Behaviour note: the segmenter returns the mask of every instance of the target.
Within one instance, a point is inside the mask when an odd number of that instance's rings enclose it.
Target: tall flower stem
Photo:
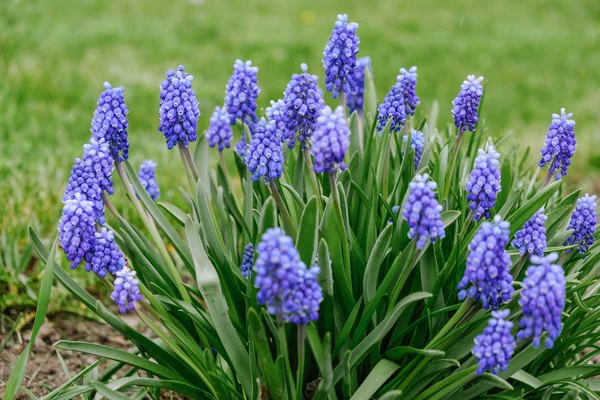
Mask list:
[[[219,152],[220,158],[221,167],[223,171],[228,187],[229,185],[230,190],[232,190],[232,188],[231,181],[229,176],[228,171],[225,160],[223,154],[223,152]]]
[[[540,171],[541,171],[541,168],[538,166],[535,173],[533,174],[529,185],[525,194],[525,198],[528,198],[529,195],[533,189],[534,186]]]
[[[552,175],[549,170],[547,174],[548,175],[546,175],[542,184],[540,188],[541,189],[545,188],[549,183],[552,177]]]
[[[120,214],[114,206],[105,191],[102,195],[102,198],[104,203],[111,213],[119,220],[122,218]]]
[[[521,272],[526,261],[528,257],[528,255],[526,252],[519,260],[517,264],[515,266],[513,273],[513,278],[516,280]]]
[[[342,250],[344,259],[343,261],[346,268],[346,272],[348,280],[350,287],[352,287],[351,280],[352,278],[350,264],[350,255],[348,243],[348,235],[347,233],[342,210],[341,206],[341,202],[338,190],[336,181],[335,172],[330,172],[329,174],[331,190],[331,195],[333,196],[334,204],[336,211],[335,215],[337,220],[339,230],[341,235]]]
[[[364,111],[360,111],[357,115],[358,127],[358,133],[359,151],[362,156],[364,153],[364,135],[365,137],[364,128]]]
[[[458,151],[464,132],[459,127],[454,147],[451,156],[451,162],[446,173],[444,185],[444,191],[443,195],[442,200],[448,199],[451,183],[450,181],[456,161]]]
[[[345,92],[342,90],[340,93],[339,97],[340,101],[340,105],[342,106],[344,113],[344,117],[347,118],[347,101]]]
[[[274,200],[278,207],[281,214],[282,219],[285,230],[288,235],[295,239],[297,235],[297,230],[286,207],[282,197],[280,193],[274,180],[269,180],[269,187]]]
[[[117,161],[116,166],[117,171],[128,193],[129,197],[141,218],[152,239],[157,247],[169,270],[171,276],[178,288],[183,299],[187,301],[190,301],[187,291],[183,285],[176,267],[161,238],[157,228],[152,219],[149,217],[135,193],[125,171],[121,163]]]
[[[285,326],[282,322],[279,322],[278,334],[279,338],[279,348],[284,360],[283,372],[285,377],[286,377],[289,396],[294,393],[294,387],[293,374],[292,374],[286,335]]]
[[[296,399],[301,400],[303,397],[303,384],[305,361],[305,325],[298,325],[297,334],[297,339],[298,363],[296,383]]]
[[[191,187],[193,191],[199,178],[199,173],[189,151],[189,148],[184,146],[180,141],[178,147],[184,166],[185,172]]]
[[[423,250],[417,250],[409,266],[404,269],[401,274],[397,282],[394,287],[390,297],[386,314],[389,314],[396,304],[401,291],[409,276],[412,271],[423,254]]]
[[[322,198],[317,179],[316,174],[314,171],[312,160],[308,148],[302,150],[304,157],[305,163],[311,177],[311,182],[313,191],[317,197],[317,203],[319,215],[323,214],[322,202]]]

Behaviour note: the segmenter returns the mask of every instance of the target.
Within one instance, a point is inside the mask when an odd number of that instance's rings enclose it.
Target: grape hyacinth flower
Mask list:
[[[533,346],[537,348],[540,344],[540,337],[544,331],[548,333],[545,343],[547,348],[552,348],[555,341],[562,331],[561,315],[565,305],[566,289],[564,271],[562,266],[553,263],[558,259],[558,253],[552,253],[545,257],[531,256],[532,265],[528,267],[525,278],[522,283],[522,289],[519,301],[523,311],[523,316],[520,322],[520,329],[516,336],[520,341],[533,336]]]
[[[368,68],[372,73],[371,61],[370,57],[362,57],[357,60],[357,67],[354,74],[354,80],[356,84],[356,90],[347,94],[347,102],[350,115],[355,111],[360,115],[362,115],[364,104],[365,75],[365,69]]]
[[[241,269],[242,273],[245,278],[251,278],[252,276],[253,263],[254,251],[254,246],[252,243],[248,243],[245,247],[242,259]]]
[[[308,270],[301,260],[298,251],[294,246],[292,238],[288,236],[279,228],[271,228],[264,233],[257,247],[258,256],[255,265],[256,276],[255,281],[255,287],[259,289],[257,296],[258,303],[266,306],[268,312],[272,315],[277,315],[281,322],[291,322],[295,324],[305,324],[318,319],[319,305],[323,298],[322,290],[317,280],[319,269],[316,265]]]
[[[136,273],[125,266],[121,270],[116,273],[117,277],[114,282],[114,289],[111,295],[111,297],[115,303],[119,306],[120,313],[124,314],[129,310],[134,310],[135,306],[135,302],[138,302],[142,300],[142,295],[139,290],[139,280],[135,277]]]
[[[158,199],[160,195],[160,189],[156,181],[155,170],[157,166],[156,162],[149,160],[145,160],[140,166],[138,177],[141,184],[153,201]]]
[[[95,241],[95,237],[96,213],[93,202],[85,199],[81,193],[74,193],[72,197],[65,200],[59,225],[59,238],[60,244],[66,255],[67,260],[71,261],[70,267],[74,269],[84,260],[89,262],[91,259],[91,252],[94,247]]]
[[[263,117],[257,124],[256,124],[251,141],[247,148],[245,156],[245,162],[249,171],[254,174],[251,177],[252,181],[257,182],[263,176],[264,182],[268,184],[270,180],[280,178],[282,173],[284,158],[280,141],[277,137],[276,132],[275,121],[267,122]]]
[[[296,141],[304,148],[308,146],[308,142],[315,128],[317,118],[325,103],[318,88],[318,80],[317,76],[309,74],[307,64],[301,64],[302,73],[293,75],[284,92],[284,111],[287,127],[287,131],[283,137],[284,140],[288,140],[288,148],[293,149],[295,145]],[[296,132],[299,136],[296,138]]]
[[[390,132],[397,132],[401,130],[405,123],[406,117],[405,99],[404,98],[402,85],[398,82],[393,85],[381,104],[379,104],[378,109],[379,110],[378,119],[377,131],[382,132],[389,120],[391,120],[390,127]]]
[[[271,100],[271,106],[266,108],[265,112],[269,122],[274,121],[277,132],[276,135],[282,142],[286,140],[291,140],[293,143],[294,136],[294,132],[289,130],[287,127],[287,122],[285,104],[284,100],[281,99],[276,102]]]
[[[113,88],[107,81],[103,84],[105,89],[100,95],[97,102],[97,107],[94,113],[92,120],[91,130],[93,139],[99,141],[103,138],[109,144],[111,155],[119,161],[127,160],[129,147],[127,128],[128,130],[128,122],[127,118],[128,110],[124,100],[124,87]]]
[[[195,93],[192,87],[193,76],[184,71],[184,65],[180,65],[176,71],[170,70],[166,71],[166,78],[161,84],[159,115],[159,129],[165,137],[168,149],[170,150],[180,142],[186,147],[197,139],[197,123],[200,112],[198,106],[198,101]]]
[[[505,248],[509,241],[509,222],[501,220],[500,216],[496,216],[492,222],[484,222],[479,229],[470,243],[465,273],[458,285],[459,292],[458,296],[461,301],[468,296],[482,302],[483,308],[495,310],[502,304],[509,301],[514,290],[512,286],[513,279],[509,271],[511,260]]]
[[[437,202],[435,191],[438,185],[433,181],[428,181],[429,175],[426,174],[422,175],[417,175],[409,185],[410,193],[404,206],[402,216],[407,222],[410,228],[408,235],[410,239],[416,238],[416,246],[418,250],[422,250],[426,245],[428,240],[433,243],[440,239],[445,237],[444,225],[441,216],[442,206]]]
[[[239,141],[235,146],[235,150],[238,155],[243,159],[245,159],[246,154],[247,150],[247,146],[246,141],[244,136],[242,136]]]
[[[314,133],[311,139],[311,152],[314,157],[314,163],[313,170],[317,173],[331,173],[340,170],[345,170],[347,166],[344,162],[344,158],[350,142],[349,139],[350,131],[346,123],[343,107],[339,105],[333,112],[329,106],[326,106],[321,112],[318,118]]]
[[[95,239],[90,260],[85,265],[85,271],[92,271],[101,278],[105,277],[107,273],[111,274],[115,274],[126,266],[126,262],[124,257],[114,240],[114,233],[103,227],[100,231],[95,233]]]
[[[500,155],[492,145],[488,145],[487,153],[481,149],[478,150],[478,156],[475,160],[474,167],[470,175],[465,188],[468,193],[467,199],[470,203],[469,206],[473,213],[473,220],[478,221],[482,218],[490,218],[490,210],[494,207],[497,196],[501,189],[499,162]]]
[[[453,105],[452,112],[455,122],[455,126],[462,132],[468,130],[474,133],[479,119],[478,113],[478,109],[483,92],[483,88],[481,84],[484,78],[482,77],[477,78],[473,75],[469,75],[467,79],[462,83],[460,91],[452,103]]]
[[[483,334],[479,335],[475,338],[472,353],[476,358],[478,362],[477,374],[480,375],[489,370],[492,374],[496,375],[501,371],[505,371],[513,354],[516,347],[516,341],[511,332],[514,323],[505,319],[509,316],[509,310],[492,311],[492,317],[488,321],[488,325],[484,330]]]
[[[533,254],[540,257],[544,256],[544,251],[547,247],[545,221],[547,220],[547,216],[543,213],[543,209],[540,209],[526,222],[520,230],[515,233],[515,236],[512,242],[512,246],[522,255],[529,254],[529,255]]]
[[[214,148],[216,145],[221,153],[226,148],[230,148],[230,142],[234,136],[229,122],[229,117],[226,108],[217,106],[214,111],[210,119],[210,123],[206,135],[206,139],[210,147]]]
[[[238,59],[234,64],[234,71],[227,84],[224,103],[228,112],[230,125],[235,125],[236,119],[240,119],[244,123],[249,124],[258,122],[256,114],[256,100],[260,91],[257,75],[258,71],[258,67],[252,65],[251,61],[244,62]]]
[[[347,23],[348,16],[345,14],[338,15],[328,43],[324,50],[323,65],[325,69],[325,78],[326,90],[332,93],[333,98],[337,98],[340,93],[350,93],[356,91],[356,84],[354,76],[357,66],[356,55],[359,51],[359,37],[355,34],[359,24],[353,22]]]
[[[576,150],[576,141],[574,129],[575,121],[569,119],[574,115],[571,113],[566,113],[563,107],[560,114],[553,114],[551,123],[545,141],[545,145],[541,152],[541,158],[538,165],[541,167],[550,164],[548,176],[554,175],[556,180],[559,180],[567,174],[567,170],[571,162],[571,158],[574,154]]]
[[[392,213],[394,214],[398,214],[398,212],[400,208],[400,206],[396,205],[392,207]],[[390,223],[392,223],[394,220],[391,216],[388,221]]]
[[[397,78],[397,80],[400,85],[405,102],[405,111],[407,115],[414,115],[416,108],[420,103],[420,100],[416,93],[417,76],[417,68],[418,67],[414,66],[407,70],[404,68],[400,68],[400,74]]]
[[[425,145],[425,141],[423,133],[419,131],[413,129],[411,132],[411,137],[410,148],[414,150],[415,153],[414,158],[414,169],[418,170],[422,155]],[[402,155],[403,157],[406,150],[406,146],[408,139],[408,135],[403,136],[404,149]]]
[[[578,244],[577,250],[581,254],[585,254],[594,243],[594,233],[596,232],[597,216],[595,209],[596,207],[596,195],[590,196],[586,193],[584,197],[577,199],[576,208],[571,217],[567,230],[573,229],[573,232],[564,244],[565,246],[576,244]]]
[[[84,153],[82,161],[93,173],[97,181],[99,187],[102,192],[106,192],[110,195],[114,193],[112,176],[112,172],[114,167],[113,162],[113,158],[110,152],[110,147],[104,138],[97,140],[91,138],[89,143],[83,145]]]

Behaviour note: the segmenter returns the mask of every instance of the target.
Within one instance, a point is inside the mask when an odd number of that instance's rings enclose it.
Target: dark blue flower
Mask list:
[[[244,159],[249,171],[254,174],[250,177],[254,182],[258,181],[262,176],[266,184],[271,180],[280,178],[283,170],[284,157],[282,152],[280,140],[277,136],[277,130],[274,121],[267,122],[263,117],[255,126],[251,141],[247,148],[246,154]]]
[[[213,148],[217,146],[219,151],[223,151],[225,148],[230,148],[230,142],[233,136],[232,130],[229,121],[229,116],[226,108],[217,106],[214,111],[210,119],[210,123],[206,135],[206,139],[210,147]]]
[[[258,71],[258,67],[252,65],[251,61],[244,62],[238,59],[234,64],[234,71],[227,84],[224,104],[227,108],[229,115],[229,121],[230,125],[235,125],[237,119],[247,124],[255,123],[259,120],[256,115],[256,100],[260,91],[257,75]]]
[[[240,139],[240,140],[235,146],[235,150],[238,155],[243,159],[245,159],[246,154],[247,150],[247,146],[246,143],[245,138],[243,135]]]
[[[414,150],[415,153],[414,158],[414,169],[418,170],[422,155],[425,145],[425,141],[423,133],[419,131],[412,129],[411,132],[411,137],[410,148]],[[403,138],[404,148],[402,154],[403,157],[406,150],[406,146],[408,139],[408,135],[404,135]]]
[[[357,60],[357,67],[354,74],[354,78],[356,85],[356,90],[347,94],[347,102],[350,115],[355,111],[362,115],[364,104],[365,74],[365,70],[368,68],[372,73],[371,61],[370,57],[362,57]]]
[[[540,209],[526,222],[520,230],[515,233],[515,237],[512,242],[512,246],[522,255],[529,254],[534,254],[540,257],[544,255],[544,251],[547,247],[545,221],[547,220],[547,216],[543,213],[543,209]]]
[[[295,324],[305,324],[318,319],[319,305],[323,298],[322,291],[317,279],[320,270],[317,266],[307,269],[305,264],[301,260],[298,252],[293,243],[292,239],[279,228],[273,228],[266,231],[257,247],[258,256],[255,265],[256,276],[255,281],[255,287],[259,289],[257,296],[258,303],[266,306],[269,313],[277,316],[283,322],[291,322]]]
[[[96,213],[93,202],[85,199],[81,193],[74,193],[73,196],[63,201],[64,204],[61,217],[58,228],[59,232],[59,240],[68,260],[71,261],[70,267],[74,269],[80,264],[82,260],[91,261],[91,256],[95,241]]]
[[[509,222],[501,220],[500,216],[496,216],[492,222],[484,222],[479,229],[470,243],[465,273],[458,286],[460,290],[458,297],[462,300],[468,296],[481,302],[484,309],[491,309],[495,310],[502,304],[509,301],[514,290],[512,286],[513,279],[509,271],[511,260],[505,248],[509,241]]]
[[[111,154],[120,161],[127,159],[129,146],[127,128],[128,130],[128,122],[127,118],[128,110],[124,100],[123,87],[112,88],[108,81],[103,84],[105,89],[99,96],[96,109],[93,116],[91,130],[93,139],[100,141],[103,137],[109,145]]]
[[[508,368],[509,362],[513,354],[516,347],[516,341],[511,332],[513,326],[513,322],[505,320],[509,315],[509,310],[492,311],[492,317],[488,321],[488,325],[484,330],[483,334],[479,335],[475,338],[472,353],[476,358],[478,362],[477,374],[480,375],[489,370],[496,376],[500,371],[504,371]]]
[[[571,158],[574,154],[576,150],[576,141],[574,129],[575,121],[569,119],[574,115],[571,113],[566,113],[563,107],[560,115],[556,114],[552,115],[552,121],[545,139],[545,145],[541,152],[541,158],[539,162],[539,168],[549,164],[549,174],[554,175],[557,181],[563,177],[566,176],[568,167],[571,163]]]
[[[596,196],[590,196],[586,192],[585,196],[577,200],[576,208],[571,217],[567,230],[573,230],[573,232],[564,244],[565,246],[576,244],[578,244],[577,250],[581,254],[585,254],[594,243],[594,233],[596,232],[597,216],[595,209],[596,207]]]
[[[290,149],[294,148],[296,141],[303,146],[307,146],[310,138],[315,128],[317,118],[324,105],[323,99],[318,87],[318,81],[317,76],[307,73],[307,65],[302,63],[301,68],[303,72],[300,74],[294,74],[291,79],[286,88],[283,101],[285,106],[284,110],[286,123],[288,131],[284,133],[283,139],[288,141],[288,146]],[[296,139],[296,132],[298,136]]]
[[[566,289],[564,272],[562,266],[553,263],[558,259],[557,253],[552,253],[545,257],[530,256],[530,260],[533,264],[527,269],[525,278],[521,284],[522,288],[519,302],[523,311],[523,316],[520,322],[520,329],[516,337],[521,340],[533,337],[533,346],[538,347],[540,343],[540,336],[545,332],[549,333],[545,343],[547,348],[552,348],[555,341],[562,331],[561,315],[565,305],[565,299]]]
[[[461,132],[468,130],[472,132],[475,131],[479,118],[478,113],[478,109],[483,92],[483,88],[481,84],[483,77],[475,78],[475,75],[469,75],[467,80],[465,80],[461,86],[461,89],[457,96],[453,101],[453,105],[452,114],[454,118],[456,127],[460,129]]]
[[[407,115],[414,115],[416,108],[420,103],[420,100],[416,93],[417,76],[417,67],[413,65],[408,71],[402,67],[400,70],[400,74],[397,78],[397,80],[400,85],[402,89],[402,93],[405,101],[405,110]]]
[[[139,280],[135,277],[136,273],[125,266],[121,270],[116,273],[117,277],[114,282],[114,290],[111,295],[112,300],[119,306],[119,311],[123,314],[130,310],[134,310],[135,306],[135,302],[138,302],[142,300],[142,295],[139,290]]]
[[[157,166],[156,162],[149,160],[145,160],[140,166],[138,177],[141,184],[144,188],[153,201],[154,200],[158,199],[160,195],[160,189],[156,181],[155,170]]]
[[[408,235],[411,239],[416,238],[416,248],[420,250],[426,246],[428,240],[433,243],[440,239],[445,237],[444,225],[441,216],[442,206],[437,202],[435,191],[438,185],[433,181],[428,181],[429,177],[427,173],[423,175],[417,175],[409,185],[410,193],[403,208],[402,216],[407,222],[410,228]]]
[[[344,162],[344,158],[350,142],[349,139],[350,131],[346,123],[343,107],[338,105],[334,113],[328,105],[321,112],[318,118],[314,133],[311,139],[311,148],[310,150],[314,157],[314,171],[318,173],[330,173],[338,170],[345,170],[347,166]]]
[[[344,15],[338,15],[328,43],[324,50],[323,65],[325,69],[325,78],[326,90],[332,93],[333,98],[337,98],[341,90],[345,93],[350,93],[356,91],[356,83],[354,78],[354,74],[357,68],[356,55],[359,51],[359,37],[355,34],[359,24],[353,22],[347,23],[348,17],[345,13]]]
[[[406,117],[407,117],[405,105],[405,100],[401,83],[399,82],[393,85],[381,104],[377,107],[379,111],[378,116],[377,132],[382,132],[389,120],[391,120],[390,127],[390,132],[397,132],[401,130],[405,123]]]
[[[473,216],[473,220],[478,221],[483,218],[490,218],[490,210],[494,207],[497,196],[501,189],[501,181],[499,166],[499,159],[500,155],[491,144],[486,152],[480,148],[478,151],[478,156],[475,160],[474,168],[470,175],[465,188],[468,193],[467,198],[470,209],[474,211]]]
[[[106,276],[107,273],[111,274],[115,274],[126,266],[126,262],[124,257],[114,240],[114,233],[103,227],[100,231],[95,233],[95,239],[93,247],[91,250],[92,254],[89,260],[85,265],[85,271],[92,271],[102,278]]]
[[[192,88],[192,82],[193,76],[184,71],[184,66],[180,65],[176,71],[170,70],[166,71],[166,78],[160,85],[161,91],[160,96],[159,119],[160,122],[159,129],[165,137],[168,149],[172,149],[180,142],[186,147],[197,139],[197,121],[200,114],[195,92]]]
[[[244,277],[247,278],[252,277],[253,264],[254,252],[254,246],[252,243],[248,243],[244,248],[244,252],[242,258],[241,270]]]

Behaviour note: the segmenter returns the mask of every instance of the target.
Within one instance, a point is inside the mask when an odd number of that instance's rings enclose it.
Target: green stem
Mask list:
[[[347,106],[347,102],[345,93],[342,91],[339,96],[340,101],[340,105],[342,106],[344,114],[344,117],[347,118],[347,110],[346,112]]]
[[[104,203],[109,210],[116,218],[120,220],[121,218],[120,214],[119,213],[114,206],[110,200],[106,192],[102,194],[102,198]]]
[[[316,174],[314,171],[312,160],[308,148],[302,150],[304,157],[305,163],[308,169],[309,169],[309,173],[311,177],[311,181],[312,187],[314,193],[317,198],[317,204],[320,217],[323,213],[322,202],[322,198],[317,179]]]
[[[293,393],[294,387],[293,374],[292,374],[286,335],[285,329],[285,325],[280,322],[278,330],[279,336],[279,342],[281,353],[283,357],[284,361],[284,369],[283,373],[286,378],[287,382],[287,389],[288,397],[292,398],[294,397],[290,395]]]
[[[540,190],[546,187],[549,183],[551,179],[552,175],[549,170],[540,188]]]
[[[278,207],[282,218],[283,224],[288,235],[295,239],[297,235],[297,231],[293,223],[290,215],[287,209],[275,182],[272,178],[269,182],[269,187],[274,200]]]
[[[387,199],[388,191],[388,187],[389,177],[388,179],[389,164],[391,145],[391,141],[394,139],[390,136],[387,143],[387,147],[384,154],[385,159],[384,160],[382,179],[383,179],[382,196]],[[389,135],[391,136],[392,134],[390,131]]]
[[[404,285],[410,274],[414,268],[421,257],[423,250],[417,250],[411,262],[407,268],[403,269],[402,273],[394,288],[390,297],[390,300],[388,304],[387,314],[389,314],[396,304],[396,302]]]
[[[302,400],[303,396],[303,383],[305,363],[305,325],[298,325],[297,333],[298,359],[298,365],[296,383],[296,400]]]
[[[117,171],[128,193],[130,199],[133,203],[151,237],[158,249],[168,268],[172,278],[178,288],[183,299],[190,302],[190,298],[186,290],[181,281],[180,276],[172,259],[166,248],[158,231],[152,219],[148,215],[141,204],[134,191],[131,183],[125,172],[121,163],[117,161],[116,166]]]
[[[180,141],[178,144],[178,146],[181,154],[184,160],[184,162],[189,168],[194,178],[194,183],[198,181],[199,177],[199,173],[197,167],[189,150],[189,147],[184,146]]]
[[[451,184],[450,180],[451,180],[452,173],[455,165],[458,151],[464,133],[462,130],[458,130],[457,136],[451,157],[451,163],[446,173],[444,185],[444,194],[441,200],[448,199]]]
[[[342,235],[341,239],[343,256],[344,258],[344,264],[346,269],[346,273],[350,287],[352,289],[352,280],[350,262],[350,253],[348,243],[348,233],[347,233],[341,206],[341,202],[338,190],[336,181],[335,172],[330,172],[329,174],[331,190],[331,194],[333,197],[336,210],[336,217],[338,225],[339,230]]]
[[[197,179],[194,179],[194,176],[192,171],[193,169],[189,164],[187,159],[185,155],[185,149],[186,149],[180,142],[178,145],[178,149],[184,165],[184,169],[187,179],[192,191],[195,190]]]
[[[515,266],[513,273],[513,278],[516,280],[518,277],[528,257],[528,255],[526,252],[520,259],[516,265]]]

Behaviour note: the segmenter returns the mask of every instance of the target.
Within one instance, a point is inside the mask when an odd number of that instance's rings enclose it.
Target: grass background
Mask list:
[[[484,115],[493,136],[513,129],[517,141],[532,146],[534,165],[552,114],[563,107],[574,114],[579,146],[569,178],[592,190],[599,174],[600,86],[600,3],[596,0],[547,1],[537,0],[474,1],[361,1],[127,0],[1,0],[0,5],[0,224],[3,233],[25,244],[27,224],[31,224],[48,237],[53,231],[60,215],[62,195],[74,157],[81,157],[82,145],[88,140],[90,121],[104,80],[126,88],[125,96],[129,109],[131,158],[135,166],[148,157],[159,162],[158,179],[164,200],[178,198],[178,186],[186,182],[177,151],[167,151],[158,127],[158,86],[167,70],[183,63],[193,76],[202,114],[198,125],[204,130],[214,106],[222,103],[225,86],[236,58],[250,59],[259,67],[260,107],[265,107],[271,99],[279,99],[292,73],[297,72],[302,61],[309,65],[309,71],[322,77],[321,56],[337,14],[343,12],[359,24],[361,56],[371,56],[379,100],[393,83],[400,67],[419,66],[418,93],[422,99],[421,113],[426,114],[434,100],[439,101],[442,122],[450,121],[451,102],[467,74],[484,75],[487,81]],[[125,205],[125,198],[117,186],[116,203]]]

